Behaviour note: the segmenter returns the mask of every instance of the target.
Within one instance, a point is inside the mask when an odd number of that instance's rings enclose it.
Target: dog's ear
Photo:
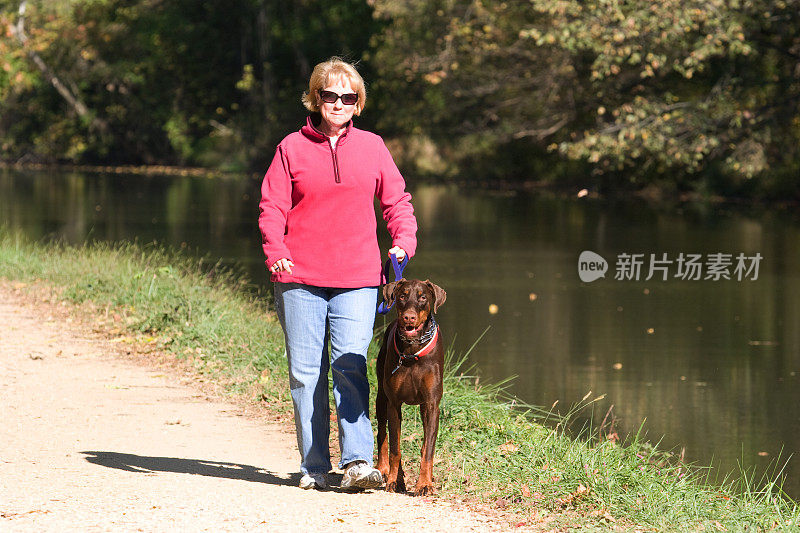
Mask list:
[[[405,279],[401,279],[396,281],[387,283],[383,286],[382,291],[383,298],[385,303],[387,307],[391,307],[393,305],[395,298],[395,292],[396,286]]]
[[[445,301],[446,299],[446,292],[442,288],[428,280],[426,280],[425,283],[430,289],[434,295],[433,310],[434,314],[438,309]]]

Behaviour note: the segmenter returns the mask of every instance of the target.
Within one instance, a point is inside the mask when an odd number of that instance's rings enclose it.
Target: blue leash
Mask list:
[[[399,263],[395,254],[390,254],[389,258],[385,263],[382,272],[382,284],[388,283],[388,277],[390,273],[390,265],[394,272],[394,282],[403,278],[403,272],[409,260],[408,254],[404,257],[403,261]],[[386,302],[381,301],[378,306],[377,312],[380,314],[386,314],[393,307],[394,303],[393,301],[391,305],[386,306]]]

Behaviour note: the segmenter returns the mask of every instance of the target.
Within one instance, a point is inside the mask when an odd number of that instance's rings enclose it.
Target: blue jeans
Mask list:
[[[377,287],[353,289],[324,288],[296,283],[275,283],[275,299],[278,316],[285,335],[291,394],[293,401],[295,423],[302,473],[327,473],[331,468],[329,445],[330,423],[328,372],[332,369],[334,398],[338,416],[341,457],[340,468],[352,461],[363,460],[372,466],[374,448],[372,427],[369,418],[369,385],[367,377],[366,356],[373,332],[377,299]],[[330,343],[330,356],[326,353]]]

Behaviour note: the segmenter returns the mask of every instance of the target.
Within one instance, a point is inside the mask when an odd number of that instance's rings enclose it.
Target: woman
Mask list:
[[[282,140],[263,181],[259,221],[267,263],[275,286],[276,308],[285,336],[298,445],[301,456],[301,487],[325,489],[331,467],[329,445],[330,419],[328,393],[328,371],[332,369],[334,398],[338,417],[341,460],[338,466],[345,472],[340,486],[353,489],[381,487],[383,481],[380,472],[373,468],[373,434],[369,416],[366,353],[372,337],[382,257],[377,243],[374,198],[378,198],[394,246],[388,252],[397,254],[399,259],[415,253],[417,225],[405,183],[380,136],[355,128],[351,119],[362,112],[366,99],[364,81],[352,65],[335,57],[315,66],[302,101],[311,114],[303,127]]]

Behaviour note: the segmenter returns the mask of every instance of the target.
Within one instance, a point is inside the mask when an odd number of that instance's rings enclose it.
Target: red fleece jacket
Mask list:
[[[352,288],[380,285],[381,255],[377,240],[374,198],[377,197],[394,246],[399,246],[412,257],[416,249],[416,221],[404,181],[381,137],[375,134],[353,127],[351,122],[333,148],[326,136],[314,127],[310,116],[305,126],[282,140],[262,183],[259,222],[267,268],[283,257],[294,262],[292,275],[286,272],[272,273],[271,280],[281,282],[296,282],[323,287]]]

